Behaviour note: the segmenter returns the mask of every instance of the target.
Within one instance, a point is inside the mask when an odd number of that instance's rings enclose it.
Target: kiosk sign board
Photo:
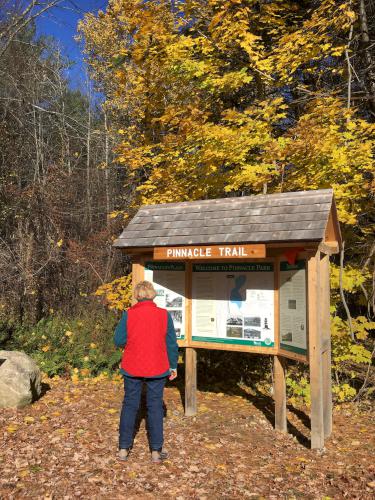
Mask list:
[[[160,247],[154,249],[154,260],[193,259],[235,259],[258,258],[262,258],[266,256],[266,248],[264,244],[257,244],[253,245],[221,245],[177,247]]]
[[[306,264],[304,260],[300,260],[293,264],[289,264],[286,262],[280,262],[280,348],[284,350],[304,355],[307,355],[307,325],[306,302]]]
[[[271,261],[264,263],[226,263],[194,264],[192,280],[192,340],[194,341],[269,347],[274,347],[274,265]]]
[[[154,301],[158,307],[165,308],[169,312],[172,317],[174,324],[177,338],[181,340],[185,338],[185,264],[180,262],[146,262],[145,267],[144,276],[146,280],[153,282],[157,295]]]

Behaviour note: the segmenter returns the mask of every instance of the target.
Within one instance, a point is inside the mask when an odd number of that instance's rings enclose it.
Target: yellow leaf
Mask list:
[[[10,433],[13,433],[17,431],[18,430],[18,426],[12,424],[8,426],[6,430]]]
[[[205,412],[210,411],[208,407],[206,405],[202,404],[201,403],[198,408],[200,412]]]
[[[215,445],[211,443],[206,443],[204,446],[208,449],[214,450],[216,449],[216,445]]]
[[[61,247],[63,243],[63,239],[61,239],[57,242],[57,246],[60,247]]]
[[[24,422],[28,424],[33,423],[34,423],[35,420],[34,417],[30,416],[25,416],[24,418]]]
[[[224,464],[219,464],[215,467],[217,467],[217,469],[224,471],[228,470],[227,469],[227,466]]]

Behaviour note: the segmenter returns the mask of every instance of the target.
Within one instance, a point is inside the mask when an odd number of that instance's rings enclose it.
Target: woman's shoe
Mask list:
[[[118,454],[118,458],[123,461],[127,461],[129,457],[131,449],[130,448],[128,449],[120,449]]]
[[[168,459],[168,453],[164,451],[154,450],[152,450],[151,455],[151,459],[152,463],[160,463]]]

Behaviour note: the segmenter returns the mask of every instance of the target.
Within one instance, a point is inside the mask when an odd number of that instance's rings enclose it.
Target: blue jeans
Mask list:
[[[136,419],[140,404],[142,391],[143,382],[146,383],[147,390],[146,394],[147,408],[147,427],[149,435],[149,442],[151,450],[161,450],[163,443],[163,419],[164,415],[163,402],[163,393],[166,382],[166,377],[160,378],[145,378],[124,376],[124,386],[125,394],[121,411],[119,431],[119,449],[127,449],[132,447],[134,438]]]

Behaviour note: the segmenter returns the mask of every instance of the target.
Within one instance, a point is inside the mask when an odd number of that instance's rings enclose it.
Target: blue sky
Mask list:
[[[39,35],[43,34],[53,36],[58,43],[64,55],[68,56],[70,60],[74,62],[73,66],[68,72],[68,77],[71,82],[71,86],[75,88],[84,86],[85,76],[85,69],[82,55],[79,44],[73,39],[77,32],[77,23],[83,17],[86,12],[96,12],[105,9],[108,2],[107,0],[63,0],[60,5],[47,12],[37,19],[37,32]]]

